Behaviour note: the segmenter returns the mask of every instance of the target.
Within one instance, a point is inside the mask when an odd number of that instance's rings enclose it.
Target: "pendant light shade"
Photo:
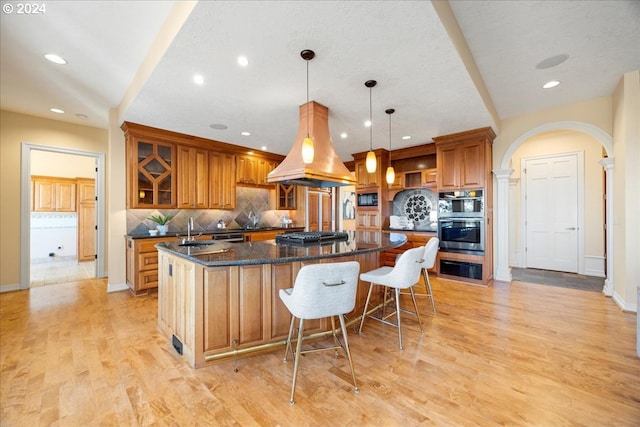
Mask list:
[[[378,83],[374,80],[369,80],[365,82],[365,86],[369,88],[370,94],[370,113],[369,117],[370,129],[370,149],[367,154],[365,163],[368,173],[375,173],[377,166],[377,161],[376,156],[372,149],[372,95],[372,88]]]
[[[313,163],[314,157],[314,144],[313,140],[309,135],[309,110],[307,113],[307,136],[304,138],[302,146],[302,159],[305,164],[309,164]],[[311,50],[303,50],[301,53],[301,57],[306,61],[307,67],[306,84],[307,106],[307,111],[309,106],[309,61],[315,57],[315,53]]]
[[[389,155],[389,164],[386,171],[386,182],[389,184],[393,184],[395,181],[395,171],[391,163],[391,159],[390,153]],[[389,153],[391,152],[391,115],[396,111],[393,109],[388,109],[384,111],[389,117]]]

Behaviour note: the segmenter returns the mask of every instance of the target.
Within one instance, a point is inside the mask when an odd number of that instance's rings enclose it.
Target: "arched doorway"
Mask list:
[[[509,188],[509,181],[513,171],[510,166],[513,155],[523,143],[538,134],[554,131],[571,130],[588,134],[601,143],[609,157],[603,158],[599,163],[604,167],[606,176],[606,218],[613,218],[614,195],[613,190],[613,141],[611,136],[597,127],[583,122],[565,121],[558,121],[544,124],[533,128],[521,135],[512,142],[502,157],[499,166],[494,171],[497,180],[496,203],[496,253],[495,280],[511,282],[511,273],[509,265],[509,246],[510,242],[509,227],[509,205],[510,201]],[[603,292],[608,296],[613,295],[613,221],[606,221],[606,276]]]

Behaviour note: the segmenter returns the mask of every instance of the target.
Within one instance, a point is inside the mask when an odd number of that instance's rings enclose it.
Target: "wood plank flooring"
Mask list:
[[[640,426],[640,362],[635,349],[635,313],[621,312],[611,299],[599,293],[517,282],[483,287],[433,279],[438,314],[428,314],[427,300],[418,301],[426,318],[424,336],[419,333],[416,319],[403,314],[404,352],[398,350],[396,329],[370,320],[365,322],[362,335],[349,334],[360,394],[354,394],[346,358],[327,352],[307,354],[301,362],[294,407],[288,403],[293,366],[281,360],[285,349],[193,370],[157,331],[157,299],[154,294],[136,298],[125,292],[107,294],[105,280],[91,280],[35,288],[28,291],[0,294],[0,424],[4,426],[362,426]]]

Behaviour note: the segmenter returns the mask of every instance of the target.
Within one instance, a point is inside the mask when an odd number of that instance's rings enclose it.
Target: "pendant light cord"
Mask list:
[[[389,167],[391,167],[391,114],[393,113],[388,113],[389,119]]]
[[[306,64],[306,89],[307,109],[307,138],[309,138],[309,119],[310,121],[309,115],[310,117],[309,110],[309,62],[307,59]]]
[[[372,89],[370,86],[370,116],[369,120],[370,124],[370,151],[372,151]]]

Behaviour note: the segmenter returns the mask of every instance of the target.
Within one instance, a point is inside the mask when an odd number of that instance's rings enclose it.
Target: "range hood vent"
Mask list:
[[[335,151],[330,137],[328,121],[328,108],[313,101],[300,106],[300,119],[298,133],[291,149],[287,156],[273,171],[268,174],[267,181],[271,183],[278,182],[303,186],[324,188],[351,185],[355,185],[355,180]],[[310,137],[314,140],[314,159],[312,163],[305,164],[302,157],[302,143],[307,134],[307,128]]]

